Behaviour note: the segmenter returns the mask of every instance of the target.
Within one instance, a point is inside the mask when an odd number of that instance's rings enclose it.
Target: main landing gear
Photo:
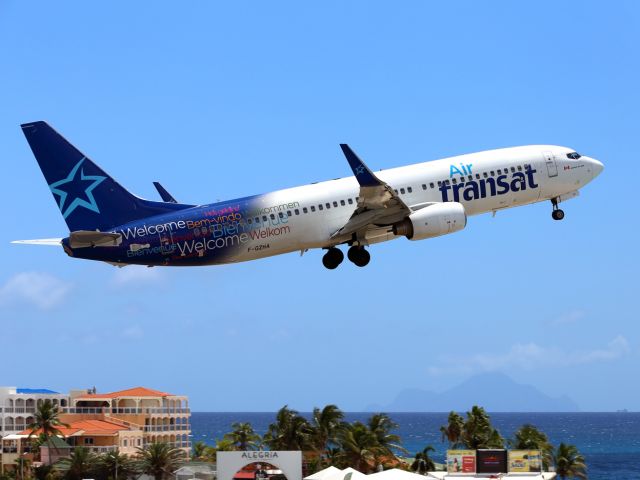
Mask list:
[[[551,200],[553,206],[552,217],[555,220],[561,220],[565,217],[564,211],[558,208],[558,203],[556,198],[552,199]]]
[[[364,267],[370,262],[370,253],[361,246],[353,246],[349,248],[347,255],[348,259],[358,267]],[[330,247],[322,258],[323,265],[328,269],[335,269],[344,261],[344,255],[341,250],[335,247]]]
[[[362,246],[357,246],[353,245],[355,246],[350,247],[347,253],[348,259],[358,267],[363,267],[367,265],[370,261],[370,255],[368,251]]]

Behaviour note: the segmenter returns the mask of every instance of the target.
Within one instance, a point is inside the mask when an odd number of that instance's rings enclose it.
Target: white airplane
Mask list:
[[[604,164],[566,147],[547,145],[538,145],[498,149],[405,166],[373,173],[348,145],[342,143],[341,148],[353,172],[353,176],[281,190],[265,194],[198,206],[178,203],[161,185],[155,183],[164,202],[143,200],[130,193],[44,122],[34,122],[21,126],[71,233],[66,238],[18,241],[22,243],[62,245],[68,256],[107,262],[116,265],[178,266],[209,265],[247,261],[297,251],[303,253],[311,248],[327,249],[322,261],[325,268],[334,269],[345,259],[340,246],[348,246],[347,258],[361,268],[369,263],[370,255],[366,246],[403,237],[413,241],[431,238],[462,230],[467,224],[467,217],[542,201],[551,201],[553,220],[562,220],[565,214],[557,205],[577,196],[580,189],[601,173]]]

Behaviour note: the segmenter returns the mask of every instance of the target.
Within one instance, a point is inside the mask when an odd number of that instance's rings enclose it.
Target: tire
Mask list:
[[[370,255],[368,251],[363,248],[361,248],[357,253],[356,257],[353,261],[354,264],[359,267],[363,267],[367,265],[370,261]]]
[[[327,252],[322,258],[322,262],[325,268],[332,270],[338,267],[342,262],[344,258],[342,251],[336,248],[330,248]]]
[[[552,213],[552,217],[553,219],[558,221],[563,219],[565,215],[563,210],[559,209],[558,210],[554,210]]]

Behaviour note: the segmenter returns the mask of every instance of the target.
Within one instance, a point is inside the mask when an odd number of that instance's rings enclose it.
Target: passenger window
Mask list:
[[[340,202],[341,206],[345,206],[345,200],[340,200]]]
[[[422,184],[422,189],[424,190],[428,189],[427,188],[426,184]]]
[[[307,207],[303,207],[303,213],[306,214],[308,213],[308,211]]]
[[[498,175],[501,175],[502,174],[502,170],[500,169],[497,170]]]
[[[473,180],[473,176],[471,175],[469,175],[468,178],[469,181],[472,181]]]
[[[268,220],[267,216],[263,216],[263,218],[262,216],[263,222],[267,222]]]
[[[280,219],[284,218],[284,216],[282,212],[279,212],[279,218],[282,218]]]
[[[270,215],[271,220],[275,220],[275,216],[273,213],[271,214]]]
[[[321,204],[319,204],[318,207],[319,210],[323,210],[323,205]]]
[[[328,209],[332,208],[331,207],[330,203],[326,203],[326,208]]]
[[[334,207],[337,207],[338,205],[337,201],[334,201],[333,204]]]
[[[517,167],[518,171],[522,171],[522,166],[518,165]]]
[[[478,173],[474,174],[476,175],[476,179],[480,179],[480,174]]]
[[[260,223],[260,221],[259,217],[255,217],[255,223]]]
[[[349,205],[353,204],[353,201],[350,197],[347,201]]]
[[[252,220],[253,219],[249,218],[248,217],[247,222],[249,225],[252,224]]]
[[[492,177],[495,176],[495,171],[491,171],[490,173]]]
[[[456,184],[457,182],[458,181],[454,178],[452,178],[451,181],[452,184]]]
[[[437,183],[439,188],[442,184],[442,181],[438,181]]]
[[[407,189],[408,193],[412,193],[412,187],[407,187]]]
[[[483,172],[483,174],[484,178],[488,178],[488,176],[487,172]]]
[[[299,209],[295,209],[294,211],[295,215],[299,215],[300,211],[299,213]]]
[[[315,206],[311,206],[310,208],[312,212],[315,212],[316,211]]]
[[[515,167],[511,167],[511,172],[515,172]]]
[[[397,189],[394,189],[395,194],[397,195],[399,193]]]
[[[401,194],[405,194],[405,189],[403,188],[400,189]]]
[[[434,183],[432,182],[430,182],[430,187],[433,188],[434,188]]]
[[[446,181],[445,179],[445,184],[448,185],[450,185],[450,181],[447,179]]]

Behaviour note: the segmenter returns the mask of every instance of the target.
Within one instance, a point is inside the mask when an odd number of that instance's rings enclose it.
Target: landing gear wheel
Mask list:
[[[334,269],[338,267],[342,262],[344,258],[344,254],[337,248],[333,247],[328,249],[327,253],[323,256],[322,261],[323,265],[328,269]]]
[[[555,220],[561,220],[563,219],[565,214],[564,214],[563,210],[559,209],[555,209],[557,210],[553,210],[552,214],[552,218]]]
[[[358,246],[352,246],[348,251],[347,255],[349,260],[357,266],[362,267],[366,266],[370,261],[370,255],[368,251],[364,247]]]

